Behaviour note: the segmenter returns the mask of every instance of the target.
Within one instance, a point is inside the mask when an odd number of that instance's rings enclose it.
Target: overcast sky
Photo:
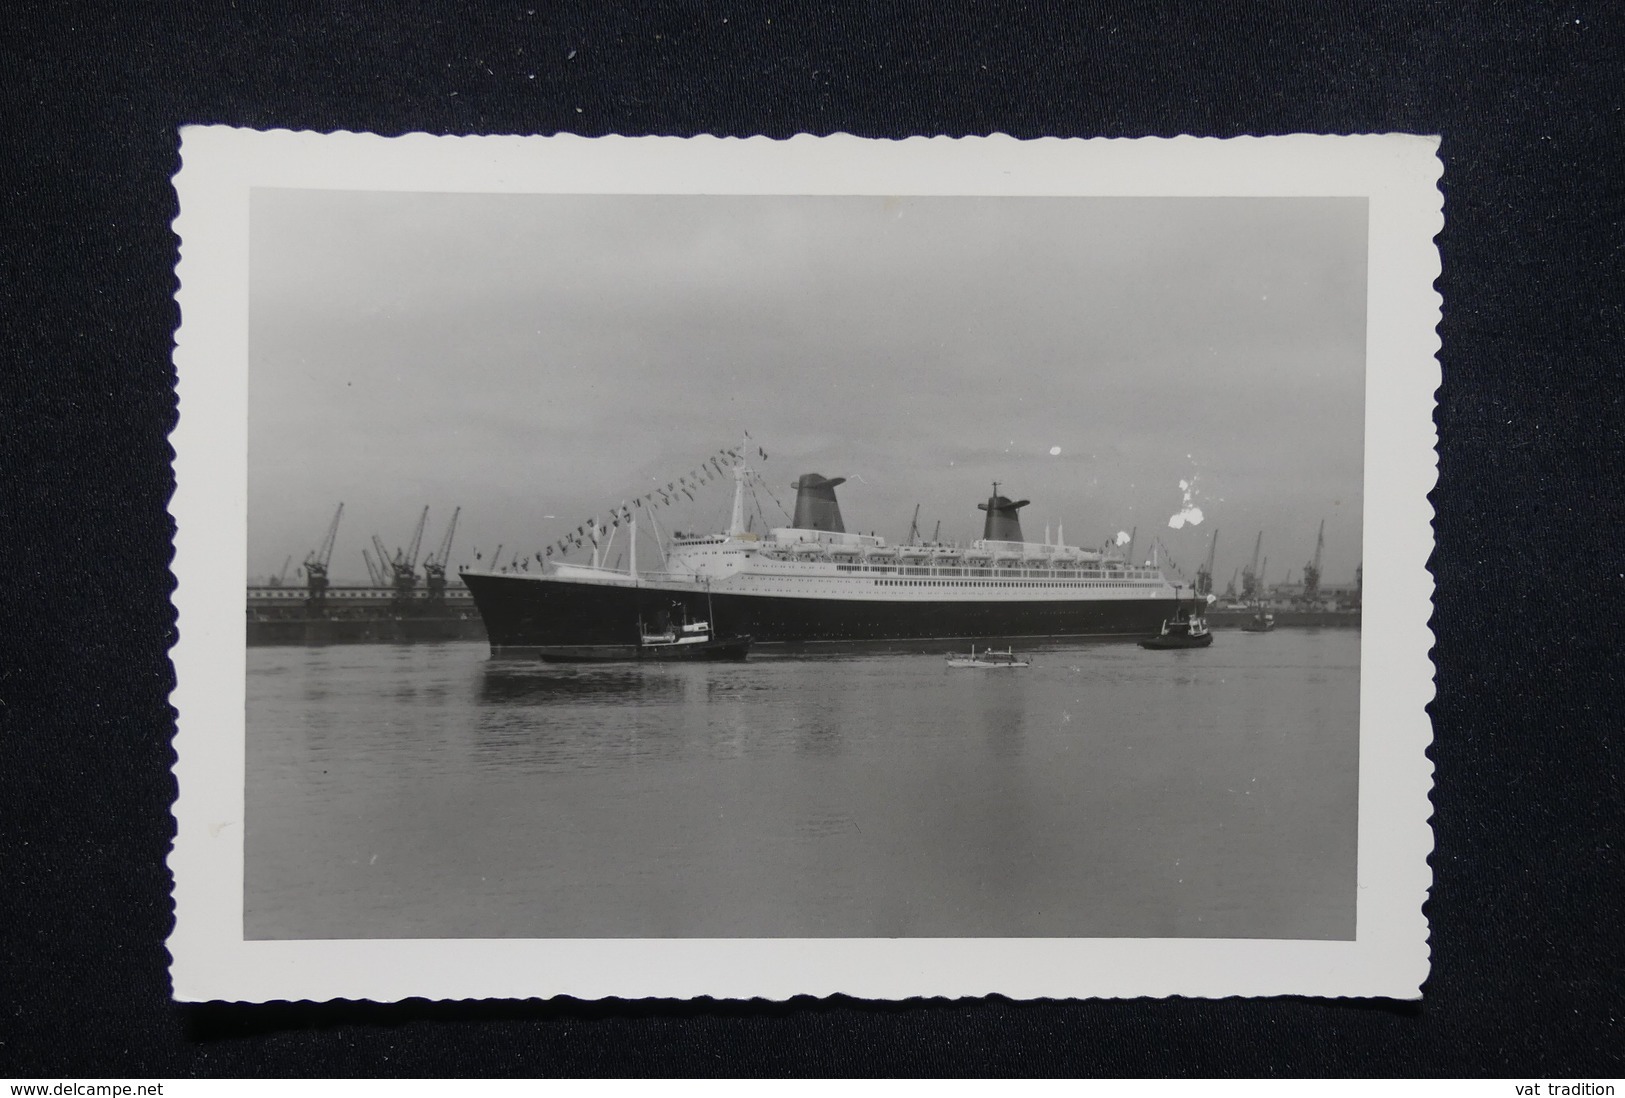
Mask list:
[[[838,491],[847,528],[902,539],[917,503],[924,532],[964,540],[980,535],[981,502],[996,478],[1008,495],[1033,501],[1022,515],[1029,539],[1062,520],[1069,543],[1091,545],[1138,525],[1142,550],[1155,533],[1189,574],[1217,526],[1220,589],[1263,529],[1270,579],[1301,578],[1321,518],[1327,519],[1326,583],[1348,582],[1360,557],[1367,210],[1363,199],[955,198],[445,195],[259,190],[252,200],[249,433],[250,576],[271,574],[317,545],[339,500],[346,504],[332,569],[336,580],[364,578],[360,550],[375,532],[393,549],[429,504],[429,545],[459,504],[456,563],[504,544],[533,553],[594,514],[687,472],[747,430],[770,454],[763,471],[786,508],[802,471],[850,478]],[[732,487],[721,481],[666,517],[670,528],[719,529],[726,524]],[[1202,524],[1168,527],[1184,503],[1179,481],[1191,481]]]

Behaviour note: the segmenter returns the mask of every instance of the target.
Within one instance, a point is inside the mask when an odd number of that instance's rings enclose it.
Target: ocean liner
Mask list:
[[[1091,550],[1065,544],[1058,530],[1055,540],[1027,541],[1018,514],[1028,500],[1014,501],[995,491],[979,508],[985,512],[983,537],[965,548],[939,543],[894,545],[877,536],[847,533],[834,490],[845,480],[808,472],[794,482],[797,493],[791,525],[758,535],[746,523],[745,492],[761,477],[742,461],[733,465],[734,493],[731,522],[723,534],[672,534],[656,570],[640,570],[636,510],[626,509],[614,532],[629,534],[627,569],[604,567],[596,550],[591,564],[546,561],[540,572],[462,570],[461,576],[482,616],[493,654],[524,654],[558,646],[635,646],[641,619],[653,611],[679,608],[690,617],[709,616],[718,635],[750,635],[762,646],[892,641],[1141,636],[1156,632],[1177,594],[1158,568],[1134,566],[1111,549]]]

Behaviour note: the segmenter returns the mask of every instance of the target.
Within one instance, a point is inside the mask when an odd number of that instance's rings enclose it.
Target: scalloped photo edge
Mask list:
[[[773,999],[841,994],[870,999],[999,995],[1015,998],[1301,996],[1419,999],[1429,970],[1429,929],[1423,910],[1431,885],[1432,598],[1432,492],[1437,474],[1435,394],[1440,382],[1437,236],[1444,224],[1438,137],[1399,134],[1019,140],[1003,136],[874,140],[843,135],[770,138],[375,135],[186,127],[179,133],[176,372],[179,411],[174,446],[176,739],[171,959],[172,994],[179,1001],[365,1000],[576,997]],[[1368,208],[1362,618],[1360,637],[1356,919],[1352,941],[1245,938],[469,938],[252,940],[245,934],[245,642],[241,600],[248,574],[249,214],[251,193],[263,188],[455,194],[1202,197],[1327,197],[1365,199]]]

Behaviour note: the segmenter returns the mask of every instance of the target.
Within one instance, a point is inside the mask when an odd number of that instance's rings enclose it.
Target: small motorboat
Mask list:
[[[1213,639],[1203,616],[1193,608],[1188,612],[1176,602],[1176,611],[1173,617],[1163,621],[1160,632],[1154,637],[1143,639],[1138,642],[1142,648],[1157,650],[1203,648],[1210,646]]]
[[[1275,627],[1275,618],[1273,613],[1267,612],[1261,606],[1256,608],[1254,613],[1240,625],[1240,630],[1250,632],[1265,632],[1272,631]]]
[[[951,668],[1024,668],[1030,666],[1030,662],[1013,653],[1012,649],[1008,648],[1002,651],[987,648],[978,653],[973,644],[969,656],[951,653],[947,658],[947,665]]]

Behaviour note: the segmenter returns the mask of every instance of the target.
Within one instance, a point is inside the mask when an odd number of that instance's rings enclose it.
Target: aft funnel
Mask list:
[[[795,529],[844,533],[844,527],[834,489],[845,481],[845,477],[827,478],[815,473],[801,475],[793,486],[798,490],[792,523]]]
[[[1019,542],[1025,542],[1018,514],[1019,509],[1028,505],[1029,500],[1013,501],[998,493],[998,483],[994,482],[994,493],[986,503],[978,504],[978,508],[986,512],[983,536],[984,540]]]

